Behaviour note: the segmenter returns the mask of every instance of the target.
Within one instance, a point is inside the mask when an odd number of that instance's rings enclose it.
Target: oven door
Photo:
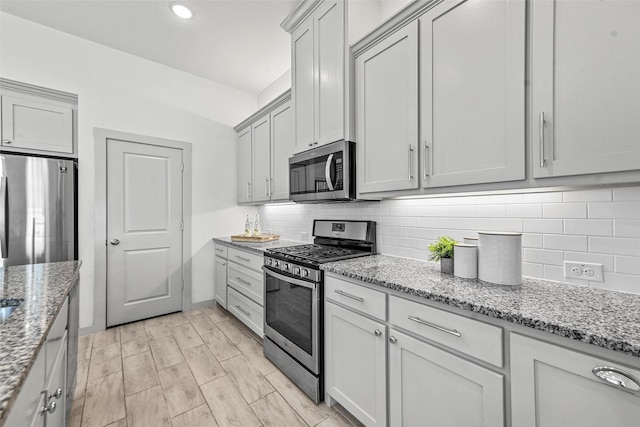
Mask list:
[[[319,303],[318,284],[286,276],[267,267],[263,267],[265,283],[264,314],[265,321],[264,330],[265,335],[290,355],[315,374],[319,374],[319,316],[318,309]]]

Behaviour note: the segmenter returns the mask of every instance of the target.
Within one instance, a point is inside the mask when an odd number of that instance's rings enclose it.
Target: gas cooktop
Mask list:
[[[317,264],[370,255],[371,253],[367,251],[348,248],[344,248],[333,246],[313,244],[306,244],[279,248],[269,249],[265,250],[272,256],[276,255],[280,258],[295,261],[299,261]]]

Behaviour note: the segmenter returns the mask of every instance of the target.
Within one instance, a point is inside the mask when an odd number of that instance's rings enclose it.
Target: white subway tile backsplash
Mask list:
[[[614,188],[613,190],[613,201],[640,201],[640,186],[636,186],[632,187]]]
[[[523,260],[527,262],[544,264],[547,265],[556,265],[560,266],[563,265],[564,255],[562,251],[554,250],[547,250],[528,248],[523,248]]]
[[[509,205],[506,205],[506,216],[510,217],[529,218],[542,218],[543,214],[542,204],[513,204]]]
[[[484,195],[387,200],[344,204],[326,204],[314,205],[286,204],[259,207],[263,229],[271,229],[285,239],[301,241],[300,231],[308,232],[310,242],[313,219],[371,219],[378,223],[378,253],[426,260],[429,256],[428,245],[444,234],[460,241],[466,236],[477,236],[477,231],[487,230],[523,232],[523,275],[569,282],[564,276],[563,260],[604,264],[605,283],[588,283],[592,286],[640,293],[640,186],[629,187],[496,195]]]
[[[587,218],[587,204],[583,202],[577,203],[548,203],[543,205],[543,218]]]
[[[544,235],[543,244],[544,249],[555,249],[569,251],[588,251],[588,242],[586,236],[576,236],[554,235]]]
[[[564,220],[564,233],[572,235],[599,236],[613,236],[613,220],[605,220],[589,219],[585,220],[575,219]]]
[[[634,238],[599,237],[589,237],[589,252],[604,253],[620,255],[640,256],[640,239]]]
[[[559,219],[525,219],[523,222],[523,232],[536,233],[561,234],[563,233],[563,220]]]
[[[586,190],[568,191],[563,193],[563,202],[583,202],[596,201],[611,201],[613,196],[613,189],[593,189],[591,190]]]
[[[640,276],[640,257],[620,256],[615,256],[615,272],[620,273],[627,274],[631,274]]]
[[[640,219],[635,220],[614,220],[614,235],[617,237],[640,237]]]
[[[609,254],[597,254],[585,252],[565,252],[565,260],[570,261],[586,263],[595,263],[602,264],[605,271],[614,271],[614,256]]]

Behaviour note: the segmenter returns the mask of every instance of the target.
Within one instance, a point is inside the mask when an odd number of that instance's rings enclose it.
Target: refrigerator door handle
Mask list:
[[[2,258],[8,258],[8,239],[9,233],[8,202],[8,198],[7,177],[5,176],[0,178],[0,250],[2,253]]]

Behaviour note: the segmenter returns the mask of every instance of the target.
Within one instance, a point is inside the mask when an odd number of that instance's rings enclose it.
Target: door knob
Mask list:
[[[3,142],[3,144],[11,144],[11,140],[7,139],[5,139],[1,142]]]
[[[119,244],[121,242],[117,239],[113,239],[110,241],[111,245],[114,245],[115,246]]]

